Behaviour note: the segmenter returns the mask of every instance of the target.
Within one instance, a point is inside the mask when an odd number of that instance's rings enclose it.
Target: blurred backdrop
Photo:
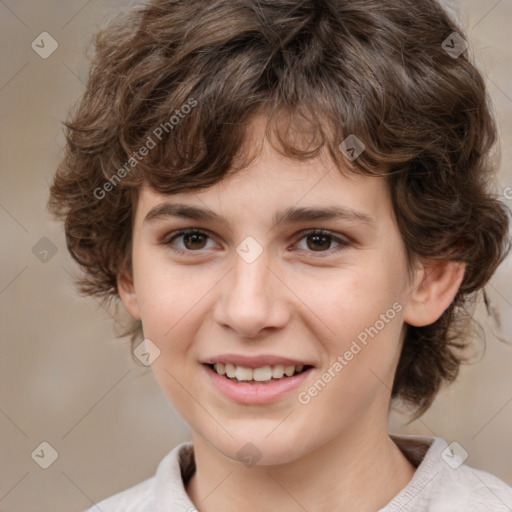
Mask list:
[[[125,320],[113,316],[93,299],[80,297],[75,290],[71,275],[77,270],[66,250],[62,227],[50,219],[45,209],[49,184],[60,157],[64,141],[61,123],[82,92],[88,67],[83,51],[93,32],[134,2],[115,0],[47,0],[36,2],[25,0],[0,0],[1,60],[0,74],[1,162],[0,212],[1,254],[0,279],[0,512],[77,512],[152,475],[162,457],[178,443],[190,439],[189,430],[164,397],[150,371],[131,361],[128,340],[115,337]],[[487,289],[501,324],[501,335],[479,307],[478,318],[486,333],[486,350],[471,365],[463,367],[456,383],[441,393],[432,408],[419,420],[405,426],[408,417],[396,412],[391,415],[390,432],[439,435],[462,445],[469,454],[466,464],[492,472],[512,485],[511,443],[512,409],[512,346],[498,341],[495,334],[512,339],[512,268],[507,260]],[[485,73],[496,110],[502,138],[502,164],[497,189],[512,207],[512,58],[510,42],[511,0],[465,0],[450,3],[470,35],[472,52]]]

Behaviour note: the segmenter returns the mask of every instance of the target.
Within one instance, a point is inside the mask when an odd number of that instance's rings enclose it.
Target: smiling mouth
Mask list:
[[[313,366],[309,365],[287,366],[278,364],[270,366],[268,365],[253,369],[228,363],[217,363],[213,364],[206,364],[210,369],[219,375],[224,377],[229,380],[236,383],[251,384],[267,384],[278,381],[284,380],[309,370]]]

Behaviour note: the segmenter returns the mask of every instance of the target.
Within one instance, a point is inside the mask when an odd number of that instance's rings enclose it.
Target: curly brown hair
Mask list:
[[[442,383],[455,380],[464,357],[455,350],[465,346],[462,327],[471,319],[470,306],[508,252],[508,209],[489,191],[495,168],[491,152],[497,137],[484,80],[465,52],[458,54],[448,51],[467,37],[435,0],[154,0],[128,11],[94,36],[91,72],[83,98],[66,125],[66,150],[52,185],[49,209],[64,220],[68,250],[85,272],[78,282],[82,292],[107,299],[118,296],[117,279],[120,272],[131,269],[132,218],[143,182],[166,194],[208,188],[247,165],[240,152],[251,116],[263,112],[268,120],[267,137],[276,150],[293,159],[307,160],[326,150],[341,171],[384,176],[391,192],[393,209],[410,264],[416,259],[445,259],[467,262],[465,277],[452,304],[435,323],[424,327],[408,326],[391,395],[416,408],[418,417],[429,408]],[[338,147],[349,134],[364,142],[365,150],[354,162]],[[141,335],[140,324],[134,324],[132,341]]]

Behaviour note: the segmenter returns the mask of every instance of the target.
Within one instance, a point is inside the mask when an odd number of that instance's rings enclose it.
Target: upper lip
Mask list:
[[[223,354],[211,357],[203,361],[203,364],[228,363],[238,366],[241,366],[254,369],[265,366],[274,366],[280,364],[286,366],[297,366],[301,365],[306,366],[313,366],[312,364],[307,362],[282,356],[268,354],[264,354],[256,356],[252,356],[232,354]]]

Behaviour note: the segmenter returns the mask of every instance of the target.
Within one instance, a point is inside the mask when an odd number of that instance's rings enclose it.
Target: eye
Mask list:
[[[344,249],[351,244],[349,241],[336,236],[332,232],[324,230],[314,229],[302,233],[302,235],[299,241],[306,240],[306,249],[300,248],[298,249],[314,253],[330,253],[328,254],[336,253]],[[183,230],[173,234],[164,240],[164,245],[172,246],[173,250],[178,253],[183,254],[194,252],[198,252],[204,249],[210,249],[213,247],[207,247],[206,242],[211,239],[210,235],[206,232],[192,227],[191,229]],[[182,238],[182,247],[176,246],[175,240]],[[339,245],[333,249],[329,248],[333,241]],[[322,254],[316,257],[325,257]]]
[[[205,240],[209,239],[210,235],[202,230],[194,229],[186,229],[188,230],[183,230],[171,235],[170,237],[164,240],[164,244],[173,246],[173,250],[179,253],[196,252],[202,249],[209,249],[205,245]],[[183,238],[184,249],[182,248],[175,247],[173,241],[180,238]]]
[[[309,240],[310,243],[306,242],[307,251],[317,253],[329,253],[329,254],[336,253],[343,250],[350,245],[349,241],[333,235],[332,232],[324,230],[313,229],[302,233],[302,238],[299,240]],[[328,249],[333,240],[334,241],[339,244],[335,249]],[[324,254],[320,255],[317,257],[324,257]]]

